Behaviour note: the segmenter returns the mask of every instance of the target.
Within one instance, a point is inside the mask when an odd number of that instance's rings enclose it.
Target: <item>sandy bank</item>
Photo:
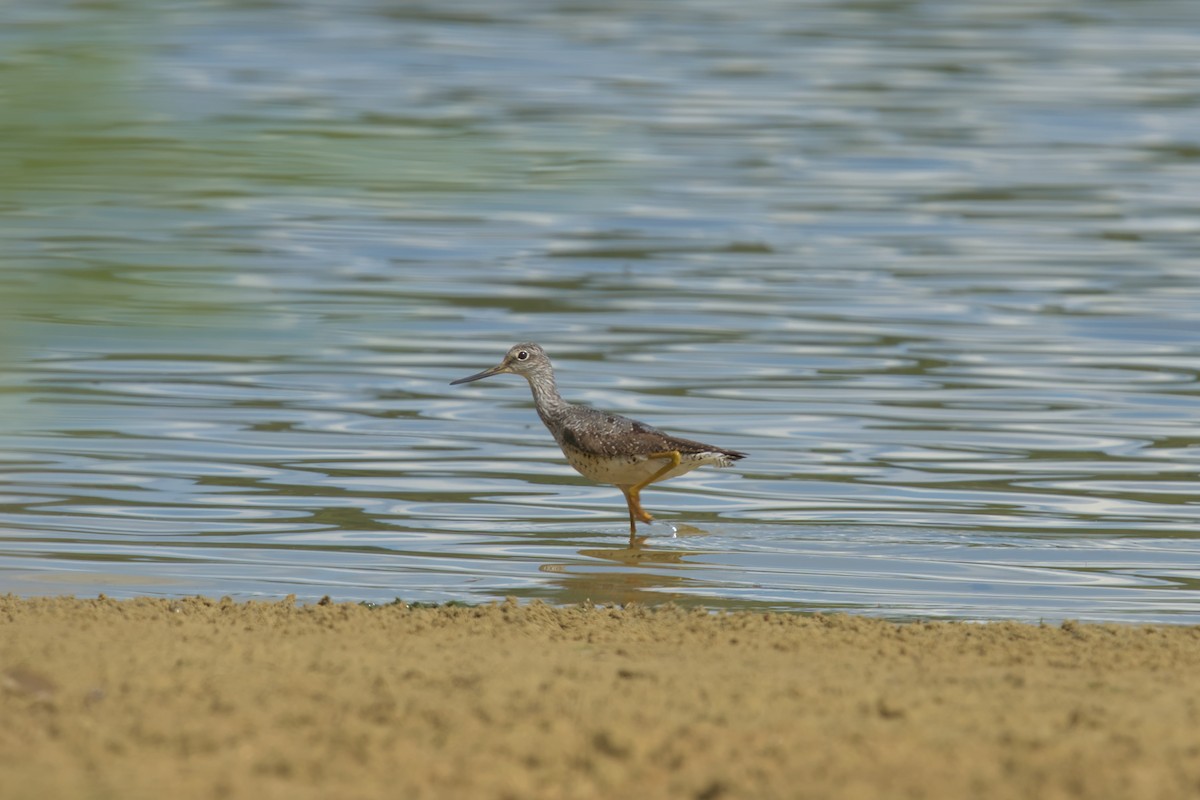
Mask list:
[[[918,623],[900,625],[853,617],[516,606],[425,609],[190,600],[6,599],[0,604],[0,792],[6,798],[356,798],[828,797],[849,798],[1139,798],[1200,796],[1200,629],[1191,627]]]

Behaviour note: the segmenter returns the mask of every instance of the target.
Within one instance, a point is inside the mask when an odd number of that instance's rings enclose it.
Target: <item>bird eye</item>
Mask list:
[[[522,350],[517,353],[517,359],[522,361],[527,360],[529,355],[527,351]]]

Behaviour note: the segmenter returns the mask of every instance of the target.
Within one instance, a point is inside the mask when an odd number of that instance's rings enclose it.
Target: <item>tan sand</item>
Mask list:
[[[845,616],[548,607],[540,604],[428,609],[190,600],[20,599],[0,599],[0,798],[655,798],[1179,798],[1200,796],[1200,627],[919,623],[902,624]]]

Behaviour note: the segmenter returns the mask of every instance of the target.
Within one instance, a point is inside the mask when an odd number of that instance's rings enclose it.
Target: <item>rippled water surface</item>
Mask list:
[[[854,611],[896,617],[1200,621],[1200,3],[1160,0],[985,4],[930,2],[671,3],[495,2],[353,3],[7,3],[0,38],[5,107],[0,118],[0,592],[183,595],[477,602],[503,597]],[[447,382],[495,364],[511,343],[536,339],[553,355],[565,396],[751,455],[730,470],[700,470],[643,493],[658,520],[644,549],[630,550],[622,495],[573,473],[537,419],[525,383],[512,375],[451,388]]]

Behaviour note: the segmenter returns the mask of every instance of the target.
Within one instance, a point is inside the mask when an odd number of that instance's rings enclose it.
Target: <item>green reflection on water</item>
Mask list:
[[[420,109],[386,108],[363,112],[339,108],[337,97],[306,93],[291,64],[273,64],[258,74],[227,74],[219,63],[188,64],[205,78],[199,88],[180,77],[169,53],[187,44],[186,18],[169,7],[136,2],[40,10],[28,3],[0,35],[4,55],[0,57],[0,241],[8,262],[0,281],[0,359],[12,364],[14,342],[40,343],[45,328],[23,324],[33,319],[61,325],[102,324],[158,330],[196,323],[211,328],[236,305],[260,304],[263,288],[252,281],[145,281],[146,270],[197,269],[216,277],[280,271],[262,227],[280,218],[303,226],[309,198],[357,207],[376,217],[410,208],[451,207],[467,217],[486,212],[449,197],[512,191],[556,191],[566,184],[588,184],[611,170],[611,165],[591,157],[591,146],[552,126],[539,126],[539,141],[491,125],[479,103],[457,115],[442,113],[436,103]],[[199,19],[232,27],[266,10],[253,5],[232,7]],[[283,208],[280,215],[241,213],[237,202],[247,199]],[[281,99],[253,100],[258,84],[288,88]],[[260,307],[238,322],[257,333]],[[380,80],[413,80],[413,76],[380,74]]]
[[[337,100],[314,95],[243,103],[244,113],[230,112],[225,95],[220,111],[203,116],[189,110],[196,104],[242,89],[234,83],[203,88],[184,87],[176,77],[159,75],[164,60],[155,52],[180,34],[179,22],[153,3],[135,3],[94,10],[72,9],[69,16],[10,26],[7,35],[7,54],[0,63],[3,74],[0,174],[9,209],[38,205],[41,193],[51,188],[76,195],[78,202],[96,201],[96,193],[150,192],[203,197],[243,194],[257,181],[301,186],[339,184],[356,190],[419,191],[474,191],[503,189],[507,179],[524,179],[540,158],[506,146],[498,131],[477,129],[471,117],[410,115],[403,109],[386,109],[328,120],[325,111]],[[284,65],[264,78],[300,90]],[[239,13],[231,9],[225,24],[237,25]],[[201,64],[198,71],[217,73],[217,65]],[[262,78],[247,74],[247,84]]]

